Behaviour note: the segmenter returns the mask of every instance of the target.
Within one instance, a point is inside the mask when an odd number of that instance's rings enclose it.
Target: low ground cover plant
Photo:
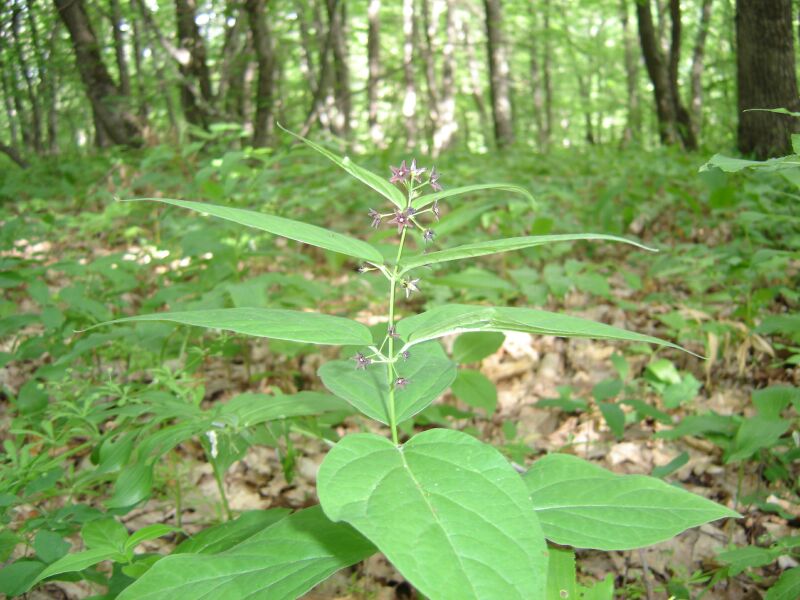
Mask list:
[[[600,234],[555,234],[504,238],[445,247],[435,226],[446,204],[463,194],[492,189],[529,196],[523,188],[505,183],[446,187],[444,176],[411,160],[391,168],[391,178],[380,177],[302,137],[302,142],[372,189],[387,206],[370,208],[364,223],[397,231],[395,245],[380,246],[300,221],[220,205],[159,198],[158,202],[199,212],[357,259],[364,276],[384,277],[388,285],[385,322],[372,330],[357,320],[305,310],[241,307],[146,314],[120,319],[115,323],[164,321],[292,342],[343,347],[343,358],[322,364],[318,375],[333,396],[306,393],[280,398],[247,395],[214,411],[186,410],[187,402],[172,408],[170,425],[149,435],[110,438],[103,457],[110,470],[136,455],[139,467],[122,471],[110,507],[124,513],[147,496],[137,492],[151,475],[152,462],[186,438],[199,436],[216,473],[224,472],[248,445],[249,426],[282,417],[354,409],[374,422],[365,432],[344,435],[327,453],[316,480],[320,505],[290,513],[282,508],[250,513],[208,529],[180,544],[169,556],[139,556],[133,552],[141,541],[172,532],[172,527],[158,524],[129,535],[113,518],[89,519],[81,532],[86,549],[31,566],[26,588],[52,578],[69,577],[107,559],[117,564],[108,592],[122,599],[192,597],[240,597],[295,598],[339,570],[381,551],[410,583],[429,598],[560,598],[592,593],[599,599],[614,595],[611,578],[589,590],[576,582],[573,548],[624,550],[658,543],[711,520],[737,516],[737,512],[653,477],[617,475],[570,454],[549,454],[521,473],[495,448],[462,431],[438,427],[418,432],[408,424],[451,386],[459,375],[456,363],[444,352],[440,338],[460,334],[460,356],[470,356],[470,347],[492,346],[498,333],[511,332],[627,341],[679,348],[670,342],[573,316],[522,307],[479,304],[442,304],[419,314],[408,314],[403,301],[423,292],[440,264],[561,242],[591,240],[643,245],[624,238]],[[154,399],[138,415],[155,413]]]

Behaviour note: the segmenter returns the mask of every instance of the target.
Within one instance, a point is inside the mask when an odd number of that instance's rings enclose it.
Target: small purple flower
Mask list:
[[[400,336],[396,333],[396,329],[393,325],[388,328],[387,335],[392,338],[396,338]]]
[[[407,166],[404,159],[399,167],[390,167],[393,176],[389,179],[390,183],[396,183],[404,181],[411,172]]]
[[[435,236],[435,232],[431,229],[425,229],[425,230],[423,234],[423,238],[426,243],[429,242],[433,241],[433,240]]]
[[[440,218],[440,211],[438,203],[438,200],[435,200],[432,207],[432,211],[437,221],[438,222]]]
[[[408,299],[411,293],[420,291],[417,285],[420,281],[419,277],[414,279],[403,280],[400,285],[405,289],[406,298]]]
[[[427,169],[424,167],[417,167],[416,163],[416,159],[412,159],[411,166],[410,164],[409,171],[410,177],[412,181],[419,181],[421,177]]]
[[[440,173],[436,171],[435,167],[432,167],[430,174],[429,183],[431,187],[435,192],[442,191],[442,187],[439,182]]]
[[[409,380],[403,377],[398,377],[395,381],[395,388],[399,390],[403,390],[410,383]]]
[[[409,359],[410,355],[409,351],[405,350],[406,351],[401,352],[401,357],[402,357],[404,361],[407,361]]]
[[[359,352],[353,358],[356,362],[356,370],[366,370],[366,367],[370,365],[372,361],[361,353]]]
[[[404,211],[395,211],[394,218],[389,222],[392,224],[396,224],[398,229],[398,233],[402,233],[403,229],[410,226],[412,224],[411,217],[414,213],[413,208],[409,208]]]
[[[375,210],[370,208],[368,212],[368,215],[372,220],[371,226],[374,228],[378,228],[380,224],[383,217],[380,213]]]

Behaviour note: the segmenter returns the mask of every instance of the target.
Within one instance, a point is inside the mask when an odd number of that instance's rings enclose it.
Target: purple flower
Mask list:
[[[423,167],[417,167],[416,163],[416,159],[413,159],[409,168],[409,173],[412,181],[419,181],[422,176],[427,169]]]
[[[387,335],[392,338],[396,338],[399,336],[397,335],[395,325],[394,327],[393,325],[388,328]]]
[[[440,218],[440,211],[438,203],[438,200],[435,200],[432,207],[432,211],[437,221],[438,222]]]
[[[402,233],[403,229],[411,225],[412,224],[411,217],[414,213],[413,208],[409,208],[404,211],[396,211],[394,214],[394,218],[389,222],[392,224],[396,224],[398,229],[398,233]]]
[[[380,224],[382,219],[382,215],[378,212],[370,208],[368,212],[368,215],[372,220],[371,226],[374,228],[378,228]]]
[[[433,241],[433,240],[435,236],[435,232],[431,229],[426,229],[423,234],[423,238],[426,243],[429,242]]]
[[[403,390],[409,384],[409,380],[403,377],[398,377],[395,381],[395,388],[399,390]]]
[[[361,353],[359,352],[353,358],[356,362],[356,370],[366,370],[366,367],[371,364],[372,361]]]
[[[419,277],[414,279],[402,280],[401,285],[405,291],[407,300],[412,292],[419,292],[419,289],[417,285],[420,281]]]
[[[443,189],[439,182],[440,173],[436,171],[435,167],[432,167],[430,174],[429,183],[432,189],[437,192]]]
[[[408,350],[401,352],[401,356],[403,359],[404,360],[408,360],[410,356],[410,354]]]
[[[411,172],[407,166],[404,159],[399,167],[390,167],[391,173],[392,171],[392,176],[389,181],[392,183],[397,183],[405,180],[406,178]]]

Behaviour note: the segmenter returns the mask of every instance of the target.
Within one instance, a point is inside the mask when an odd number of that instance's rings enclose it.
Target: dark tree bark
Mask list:
[[[665,56],[661,48],[652,19],[650,0],[644,0],[636,4],[637,17],[641,47],[650,79],[653,85],[660,140],[665,144],[681,143],[686,149],[696,149],[696,140],[691,125],[688,111],[681,101],[678,86],[677,76],[680,53],[681,29],[680,4],[679,0],[669,0],[669,9],[671,20],[669,55]]]
[[[334,120],[334,132],[349,138],[350,131],[352,107],[351,98],[347,46],[347,40],[345,32],[347,2],[332,0],[327,0],[327,5],[332,46],[334,80],[333,84],[334,96],[336,102],[337,114]]]
[[[496,144],[501,148],[512,144],[514,140],[509,74],[509,66],[506,58],[502,32],[502,15],[501,0],[484,0],[487,37],[487,47],[490,81],[490,87]]]
[[[25,169],[29,166],[27,162],[14,148],[0,142],[0,152],[5,154],[15,163],[21,168]]]
[[[42,127],[41,109],[35,83],[31,74],[33,70],[30,67],[27,60],[27,51],[24,45],[20,31],[21,13],[21,5],[15,1],[12,8],[12,29],[17,55],[17,59],[25,83],[25,87],[31,108],[31,125],[33,150],[38,153],[42,151]]]
[[[130,78],[126,53],[125,48],[125,37],[122,28],[122,15],[120,7],[119,0],[110,0],[111,4],[111,19],[116,62],[119,75],[119,85],[120,93],[125,96],[130,96],[131,92]]]
[[[205,128],[209,125],[209,115],[205,107],[209,106],[213,100],[210,76],[206,61],[205,44],[195,20],[196,14],[196,0],[175,0],[177,32],[177,43],[185,54],[180,61],[180,69],[184,79],[181,86],[181,102],[187,121],[195,125]],[[195,81],[197,87],[188,84]],[[197,97],[198,92],[201,97]]]
[[[405,90],[402,111],[406,132],[406,148],[410,150],[416,147],[417,141],[417,128],[416,117],[417,93],[414,70],[415,34],[415,29],[414,0],[403,0],[403,30],[404,34],[403,55],[403,66]]]
[[[253,43],[256,53],[258,68],[256,91],[256,109],[253,130],[253,146],[262,147],[269,143],[272,133],[273,85],[274,60],[270,33],[267,24],[265,12],[265,0],[246,0],[245,7],[248,15]]]
[[[703,100],[702,77],[704,69],[705,46],[711,17],[712,0],[703,0],[693,54],[691,73],[690,112],[693,130],[699,138],[702,125],[702,106]]]
[[[59,15],[69,31],[75,53],[77,67],[84,85],[87,96],[101,128],[110,140],[115,144],[136,146],[140,144],[139,129],[134,118],[128,111],[125,102],[102,60],[98,42],[84,7],[82,0],[54,0]]]
[[[630,31],[629,20],[628,0],[620,0],[620,18],[622,27],[624,50],[624,57],[626,77],[627,103],[627,117],[622,139],[623,144],[640,141],[641,135],[641,111],[639,97],[639,61],[633,38]]]
[[[798,131],[797,118],[761,111],[743,112],[752,109],[786,108],[791,111],[797,111],[799,107],[795,65],[794,42],[792,26],[792,0],[765,0],[757,2],[744,0],[737,0],[736,6],[738,107],[739,111],[738,138],[738,147],[741,152],[761,159],[787,154],[791,151],[790,134]]]
[[[136,0],[131,0],[130,6],[131,14],[131,26],[133,53],[137,93],[138,113],[142,120],[146,120],[149,110],[146,96],[145,81],[145,74],[143,71],[143,50],[140,29],[138,20],[136,16],[135,5]]]
[[[368,103],[368,125],[371,141],[378,146],[383,145],[383,135],[378,120],[378,108],[380,73],[380,14],[381,0],[369,0],[367,12],[368,18],[368,40],[367,44],[368,64],[368,79],[367,83]]]

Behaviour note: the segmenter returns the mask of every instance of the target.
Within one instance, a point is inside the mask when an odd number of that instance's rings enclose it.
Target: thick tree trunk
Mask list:
[[[699,23],[693,51],[693,56],[691,68],[691,86],[689,107],[693,130],[696,136],[700,136],[702,124],[702,105],[703,99],[702,78],[704,67],[705,46],[711,17],[712,0],[703,0],[701,10]]]
[[[253,43],[256,53],[258,68],[258,73],[256,89],[256,110],[253,128],[253,145],[257,147],[266,146],[271,138],[272,131],[273,81],[274,62],[271,38],[266,19],[265,10],[265,0],[246,0],[245,7],[248,15]]]
[[[410,150],[416,147],[417,141],[417,128],[416,117],[417,95],[413,60],[415,47],[415,31],[414,0],[403,0],[403,30],[404,34],[403,55],[403,66],[405,90],[402,111],[406,132],[406,148]]]
[[[175,0],[177,32],[177,44],[185,55],[180,62],[180,70],[185,80],[181,86],[181,101],[186,118],[188,122],[206,129],[210,121],[208,113],[205,109],[213,100],[209,71],[206,62],[205,44],[195,20],[196,16],[196,0]],[[189,82],[195,82],[199,88],[189,85]],[[197,97],[198,91],[201,97]]]
[[[640,141],[641,135],[641,115],[638,80],[639,76],[639,60],[636,52],[635,43],[630,31],[629,20],[628,0],[620,0],[620,18],[622,27],[624,50],[624,57],[626,77],[627,103],[627,116],[626,123],[622,138],[622,143],[627,144],[632,142],[636,143]]]
[[[102,128],[113,143],[124,145],[140,145],[139,130],[135,120],[124,105],[125,98],[121,98],[118,89],[111,78],[101,57],[99,45],[81,0],[54,0],[59,15],[69,31],[75,52],[77,67],[84,85],[87,96]]]
[[[737,0],[736,28],[737,32],[737,69],[739,122],[738,127],[738,147],[743,154],[751,154],[761,159],[771,156],[787,154],[791,151],[790,134],[798,131],[797,119],[784,115],[760,111],[744,112],[753,109],[785,108],[792,111],[798,111],[798,93],[795,69],[794,41],[792,26],[792,0],[765,0],[758,2],[750,0]]]
[[[442,67],[441,92],[437,109],[437,121],[433,136],[433,144],[432,153],[434,157],[438,156],[441,152],[451,147],[454,141],[458,126],[456,119],[455,84],[455,57],[454,52],[456,41],[455,7],[453,0],[446,0],[446,19],[445,24],[446,40],[442,50]]]
[[[367,83],[368,101],[368,125],[370,137],[373,143],[378,146],[383,145],[383,133],[378,121],[378,110],[380,75],[380,14],[381,0],[369,0],[367,12],[368,16],[368,40],[367,44],[368,64],[368,79]]]
[[[514,139],[511,98],[509,76],[509,67],[506,57],[502,32],[502,15],[501,0],[484,0],[487,37],[487,47],[490,81],[490,87],[496,144],[501,148],[512,144]]]
[[[11,90],[11,86],[8,80],[6,66],[3,60],[2,52],[0,55],[0,83],[2,86],[4,105],[7,120],[9,127],[11,146],[17,148],[19,143],[18,134],[18,129],[17,116],[13,101],[13,96]]]
[[[27,162],[14,148],[0,142],[0,152],[5,154],[15,163],[21,168],[25,169],[29,166]]]
[[[668,57],[663,54],[653,23],[650,4],[650,0],[645,0],[636,4],[637,17],[640,41],[648,73],[653,86],[660,140],[665,144],[681,143],[684,147],[691,150],[696,148],[696,139],[692,130],[689,114],[680,98],[677,78],[680,53],[681,25],[679,0],[669,0],[669,10],[672,23],[670,33],[670,43]]]

